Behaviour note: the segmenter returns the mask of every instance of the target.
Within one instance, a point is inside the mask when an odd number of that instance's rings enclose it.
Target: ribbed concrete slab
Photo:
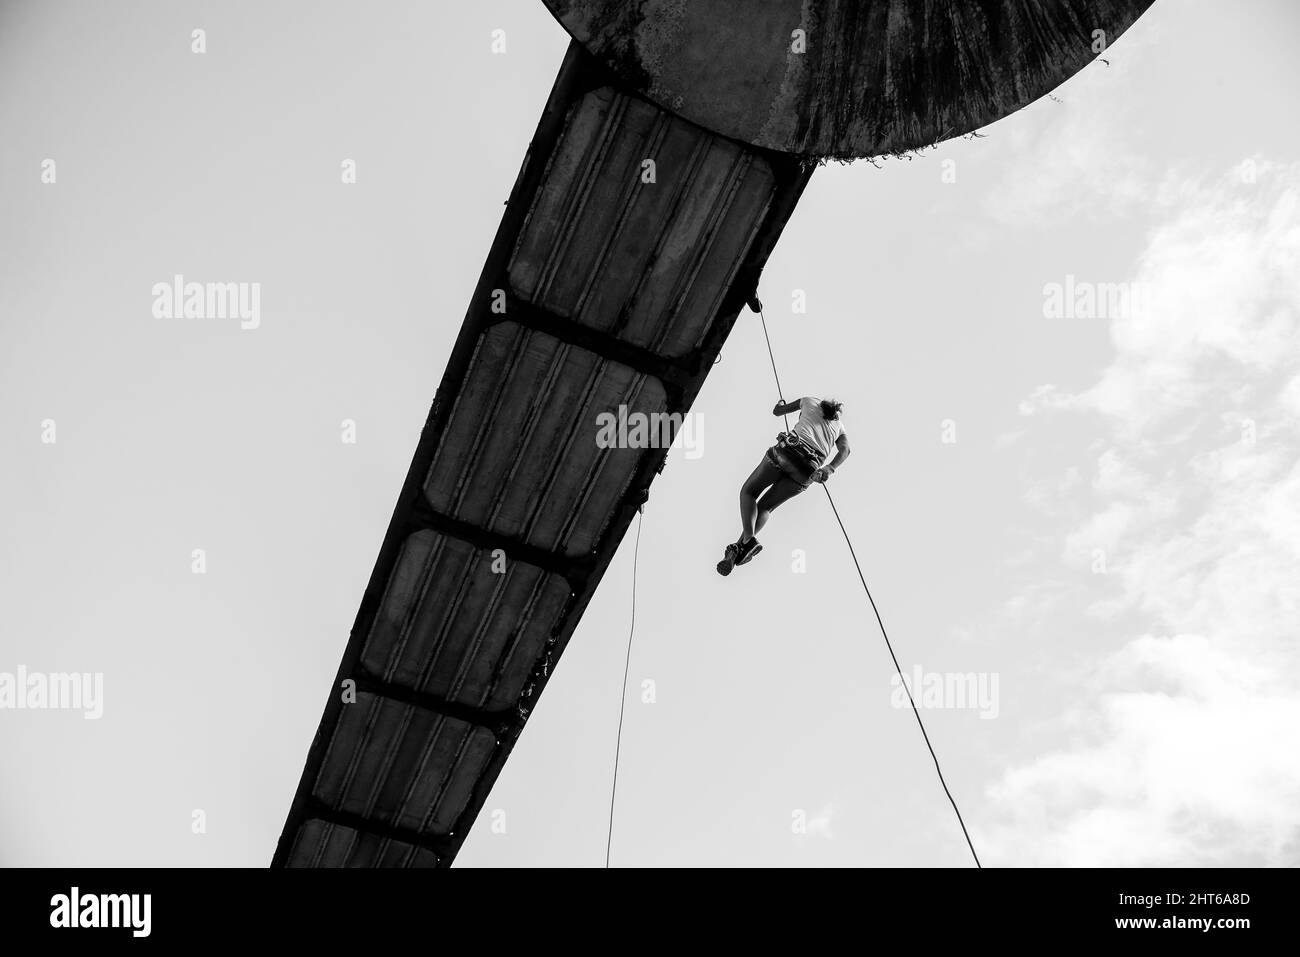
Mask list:
[[[296,835],[284,865],[291,867],[348,867],[357,868],[380,867],[435,867],[439,864],[437,855],[425,849],[314,818],[305,821]]]
[[[775,181],[771,166],[762,156],[704,131],[632,96],[604,87],[585,96],[575,108],[532,209],[508,269],[513,292],[555,313],[671,357],[679,357],[698,347],[774,193]]]
[[[455,538],[425,529],[407,538],[360,657],[365,672],[381,680],[472,707],[496,711],[513,706],[572,594],[568,582],[561,576],[518,561],[494,560],[492,554]]]
[[[437,393],[329,696],[273,862],[281,866],[445,866],[451,864],[668,451],[663,447],[601,447],[598,415],[686,414],[809,176],[810,166],[715,136],[631,93],[575,44],[567,56],[519,176]]]

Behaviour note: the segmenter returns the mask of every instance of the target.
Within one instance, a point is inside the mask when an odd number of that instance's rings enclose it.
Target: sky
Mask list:
[[[101,674],[101,712],[0,708],[0,865],[265,866],[270,860],[409,460],[568,37],[536,1],[435,5],[391,3],[0,3],[0,605],[0,672]],[[1300,130],[1293,122],[1300,9],[1285,0],[1161,0],[1103,55],[1048,97],[970,136],[904,159],[827,165],[816,172],[767,266],[759,289],[786,391],[841,398],[854,453],[829,484],[981,860],[987,866],[1300,865],[1300,660],[1295,637],[1300,590]],[[824,495],[815,490],[783,506],[762,534],[764,553],[726,579],[712,567],[738,531],[736,492],[780,427],[759,319],[743,312],[695,404],[697,450],[674,449],[644,511],[611,857],[614,866],[971,866],[968,853]],[[634,528],[630,530],[456,861],[458,867],[604,865],[620,691],[631,616]],[[261,284],[259,322],[158,317],[153,288],[175,275]],[[980,702],[924,689],[966,676],[989,696]]]

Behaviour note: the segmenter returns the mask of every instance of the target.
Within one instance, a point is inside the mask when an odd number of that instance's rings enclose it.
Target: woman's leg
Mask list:
[[[742,527],[742,534],[738,542],[747,542],[755,535],[756,522],[759,518],[758,499],[768,487],[781,480],[784,476],[780,469],[769,462],[765,457],[753,471],[741,488],[739,499]]]
[[[782,504],[801,492],[807,487],[796,482],[782,472],[780,476],[768,489],[757,503],[757,515],[755,520],[754,531],[761,530],[774,510]]]

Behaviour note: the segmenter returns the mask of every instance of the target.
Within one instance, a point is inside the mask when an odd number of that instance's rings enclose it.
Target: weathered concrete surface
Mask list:
[[[981,128],[1043,96],[1095,58],[1097,41],[1112,44],[1153,0],[626,0],[543,0],[572,36],[611,68],[631,87],[660,105],[716,133],[758,146],[808,156],[865,157],[917,148]],[[803,30],[805,50],[796,52],[796,30]]]

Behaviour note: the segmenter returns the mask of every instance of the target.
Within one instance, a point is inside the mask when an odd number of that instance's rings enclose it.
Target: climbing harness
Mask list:
[[[782,432],[777,435],[777,448],[793,459],[795,464],[810,474],[820,469],[823,456],[793,432]]]

